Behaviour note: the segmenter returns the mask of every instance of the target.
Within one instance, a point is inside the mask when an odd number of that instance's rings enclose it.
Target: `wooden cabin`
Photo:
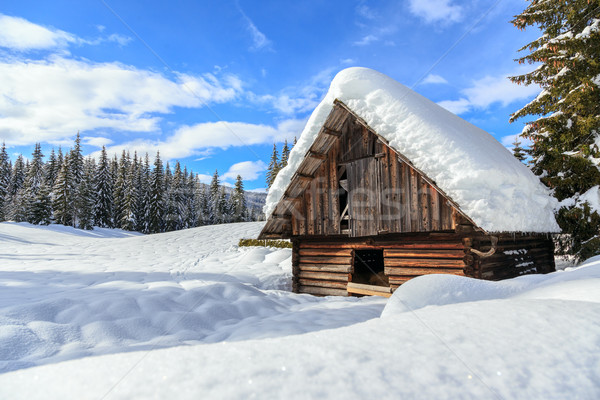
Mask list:
[[[293,292],[320,295],[377,295],[388,296],[403,283],[419,275],[442,273],[492,280],[510,278],[525,274],[555,271],[553,242],[548,234],[519,232],[488,232],[477,224],[431,179],[399,152],[340,100],[336,99],[330,112],[311,145],[291,177],[283,195],[269,217],[258,239],[285,238],[293,242]]]

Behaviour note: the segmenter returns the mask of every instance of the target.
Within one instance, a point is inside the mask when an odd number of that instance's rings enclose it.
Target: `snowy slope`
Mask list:
[[[290,250],[236,247],[239,238],[258,234],[263,223],[230,224],[150,236],[133,236],[117,231],[82,232],[62,227],[35,227],[24,224],[0,223],[0,356],[4,373],[0,375],[0,398],[22,399],[273,398],[352,398],[595,399],[600,397],[600,256],[582,266],[546,275],[529,275],[496,283],[446,275],[433,275],[416,278],[401,286],[389,300],[378,298],[320,298],[286,292],[290,274]]]
[[[448,194],[477,225],[489,232],[558,232],[559,228],[555,221],[553,210],[556,201],[533,173],[488,133],[476,127],[385,75],[366,68],[349,68],[340,72],[334,79],[326,96],[314,111],[289,157],[288,166],[279,173],[269,192],[264,210],[267,217],[272,213],[331,110],[335,99],[341,100],[368,123],[371,128],[389,141],[390,146],[405,156]]]
[[[62,226],[39,227],[26,224],[0,223],[0,372],[92,355],[189,344],[285,335],[345,325],[377,316],[383,307],[383,301],[378,299],[325,301],[311,296],[298,296],[288,292],[291,279],[291,251],[287,249],[236,248],[240,237],[256,237],[264,222],[213,226],[148,236],[96,228],[92,231],[82,231]],[[350,320],[344,312],[344,307],[353,307],[355,313]]]

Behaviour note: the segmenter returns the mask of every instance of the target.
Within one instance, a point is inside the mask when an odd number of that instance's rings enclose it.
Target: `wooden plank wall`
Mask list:
[[[294,245],[295,250],[297,253],[297,262],[294,268],[294,291],[301,293],[306,293],[318,295],[336,295],[347,296],[347,284],[349,280],[349,274],[353,271],[354,257],[354,249],[339,247],[335,244],[332,244],[328,247],[323,247],[321,243],[317,243],[297,241]]]
[[[488,280],[498,280],[511,278],[522,275],[536,273],[547,273],[555,271],[554,254],[554,246],[551,239],[543,235],[500,235],[495,254],[484,259],[472,254],[464,259],[468,269],[473,270],[473,276]],[[473,247],[487,252],[492,246],[488,237],[473,238]]]
[[[385,233],[394,233],[444,231],[454,230],[456,224],[453,215],[453,208],[439,192],[408,164],[400,161],[397,154],[388,146],[378,140],[376,136],[361,125],[355,123],[348,118],[343,127],[341,136],[328,152],[327,157],[316,171],[312,179],[299,199],[292,215],[292,236],[335,235],[340,234],[339,218],[341,211],[339,202],[338,165],[346,165],[348,182],[351,186],[349,195],[350,237],[370,236]]]

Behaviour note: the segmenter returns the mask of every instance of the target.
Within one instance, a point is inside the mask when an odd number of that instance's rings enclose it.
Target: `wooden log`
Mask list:
[[[424,268],[412,267],[408,268],[398,267],[387,267],[384,269],[384,273],[389,276],[403,276],[405,275],[416,276],[432,274],[448,274],[455,275],[464,276],[463,268]]]
[[[298,290],[299,293],[304,293],[322,296],[349,296],[349,295],[346,289],[340,289],[328,288],[309,286],[299,285]]]
[[[348,248],[344,249],[332,248],[301,248],[298,253],[303,256],[340,256],[351,257],[353,250]]]
[[[416,277],[417,276],[401,276],[403,277],[397,276],[390,276],[389,278],[389,282],[391,286],[394,285],[400,285]]]
[[[322,256],[303,256],[299,259],[301,264],[335,264],[352,265],[352,257]]]
[[[441,268],[463,268],[464,264],[462,259],[420,259],[398,258],[384,258],[384,263],[385,267],[418,267]]]
[[[416,258],[464,258],[464,252],[460,249],[444,249],[440,250],[436,249],[422,249],[416,248],[408,249],[404,248],[400,249],[396,248],[397,249],[385,249],[383,254],[385,258],[389,257]]]
[[[327,264],[299,264],[298,270],[307,271],[317,271],[328,272],[349,273],[353,273],[353,265]]]
[[[341,242],[331,243],[305,242],[301,242],[300,247],[304,249],[308,248],[317,249],[388,249],[406,249],[453,250],[463,250],[462,243],[421,242],[369,242],[359,242],[355,243],[351,242],[345,243]]]
[[[297,276],[301,279],[313,279],[321,281],[321,280],[330,281],[335,281],[348,282],[348,273],[327,272],[321,271],[307,271],[301,269]]]
[[[361,284],[352,282],[348,282],[347,289],[348,293],[366,295],[374,295],[386,297],[391,297],[392,291],[390,287]]]
[[[328,281],[311,279],[303,278],[298,279],[300,285],[305,286],[313,286],[329,288],[342,289],[346,290],[347,281],[342,282],[332,281]]]

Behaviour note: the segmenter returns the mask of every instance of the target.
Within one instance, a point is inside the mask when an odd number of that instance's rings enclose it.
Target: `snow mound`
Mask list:
[[[492,136],[390,78],[373,70],[354,67],[339,72],[332,82],[328,93],[314,111],[289,157],[288,166],[280,171],[268,194],[264,211],[269,217],[282,197],[291,179],[333,107],[334,100],[339,99],[367,122],[372,129],[389,141],[390,146],[405,156],[449,195],[478,226],[489,232],[558,232],[559,228],[555,220],[553,211],[556,201],[533,173],[496,140]]]
[[[558,271],[552,274],[542,275],[527,275],[507,280],[497,282],[480,280],[466,277],[439,274],[425,275],[411,280],[399,287],[394,293],[388,302],[380,317],[385,318],[406,312],[410,312],[430,306],[439,306],[479,301],[505,299],[549,299],[579,301],[595,303],[600,303],[600,256],[589,260],[577,268],[567,271]]]

